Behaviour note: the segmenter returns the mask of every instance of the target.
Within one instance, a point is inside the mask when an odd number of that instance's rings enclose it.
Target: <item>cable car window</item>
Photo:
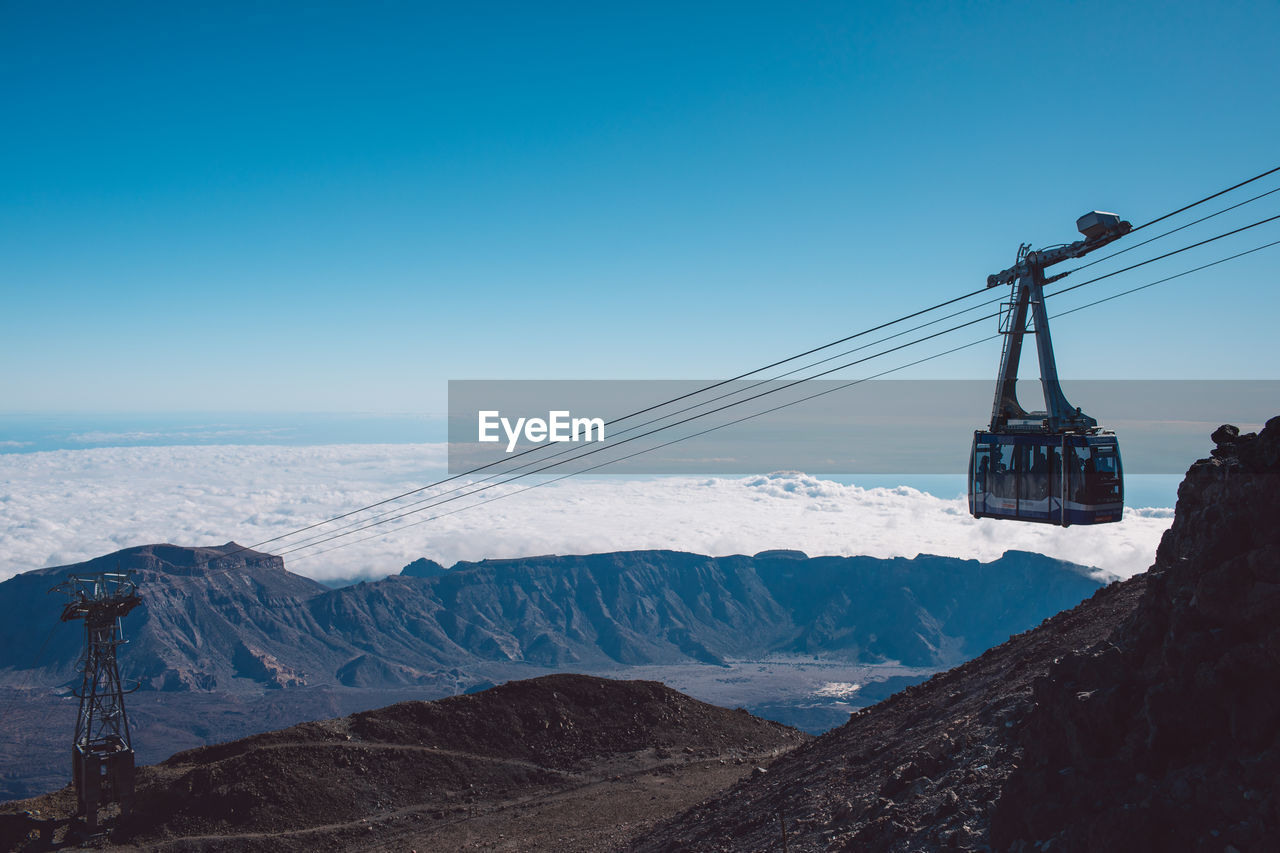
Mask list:
[[[1052,498],[1060,498],[1061,490],[1060,478],[1061,462],[1061,456],[1059,447],[1055,446],[1045,448],[1046,453],[1047,481],[1048,496]]]
[[[1049,496],[1048,481],[1048,460],[1045,447],[1027,444],[1020,446],[1021,493],[1020,498],[1025,501],[1043,501]]]
[[[1122,499],[1119,460],[1112,446],[1071,447],[1071,461],[1069,498],[1081,504],[1098,504],[1119,503]]]
[[[1082,504],[1088,502],[1086,479],[1086,468],[1092,469],[1089,459],[1090,453],[1088,447],[1069,447],[1067,451],[1064,468],[1064,474],[1067,484],[1067,500]]]
[[[989,489],[989,478],[991,470],[991,445],[976,445],[974,456],[974,470],[973,474],[974,494],[981,495]]]
[[[1122,500],[1119,460],[1112,447],[1102,446],[1093,448],[1092,458],[1094,470],[1094,476],[1090,484],[1091,500],[1095,503],[1114,503]]]
[[[999,498],[1017,499],[1017,481],[1015,473],[1015,460],[1014,456],[1015,446],[1010,444],[1000,444],[995,446],[992,456],[992,481],[990,489],[991,494]]]

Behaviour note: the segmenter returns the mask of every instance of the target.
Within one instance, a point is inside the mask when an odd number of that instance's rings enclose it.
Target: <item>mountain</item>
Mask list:
[[[932,556],[887,560],[864,557],[806,557],[790,551],[718,558],[673,551],[643,551],[459,563],[447,571],[425,559],[408,566],[405,574],[334,590],[285,570],[279,558],[226,544],[218,549],[147,545],[71,566],[27,572],[0,585],[0,637],[10,650],[10,673],[31,666],[56,604],[44,593],[65,574],[117,569],[137,571],[142,603],[124,622],[130,643],[121,656],[123,671],[151,690],[233,690],[311,686],[459,688],[460,671],[488,661],[560,669],[699,662],[722,665],[727,659],[771,655],[823,655],[851,661],[937,668],[955,664],[1081,600],[1100,585],[1085,568],[1034,554],[1012,551],[989,563]],[[61,626],[38,665],[47,683],[73,679],[82,639],[73,626]]]
[[[410,565],[408,574],[334,590],[285,570],[280,558],[228,544],[214,548],[147,545],[71,566],[37,570],[0,583],[0,639],[5,649],[0,690],[14,741],[0,750],[0,797],[24,796],[62,784],[75,705],[70,695],[84,638],[79,623],[57,624],[59,601],[46,593],[70,572],[136,570],[142,602],[124,621],[121,673],[143,687],[128,700],[139,759],[155,762],[178,750],[319,717],[357,711],[404,699],[432,699],[556,671],[671,679],[702,699],[736,705],[819,732],[846,720],[849,711],[973,655],[1088,595],[1099,586],[1086,569],[1037,555],[1012,551],[990,563],[926,556],[910,559],[807,557],[794,550],[724,558],[658,550],[459,563],[446,571],[424,560]],[[827,696],[817,692],[834,680],[856,693]]]
[[[1280,515],[1280,418],[1273,418],[1259,435],[1240,436],[1233,426],[1217,430],[1212,457],[1194,463],[1180,489],[1174,524],[1164,537],[1150,572],[1098,591],[1089,600],[964,664],[853,715],[849,722],[781,758],[768,769],[661,825],[629,845],[631,851],[743,851],[777,849],[785,821],[791,851],[1152,851],[1175,850],[1247,853],[1273,849],[1280,832]]]
[[[432,702],[410,702],[180,753],[159,765],[140,769],[134,809],[112,825],[112,840],[118,844],[196,849],[283,851],[351,848],[456,850],[485,838],[510,849],[553,848],[567,853],[613,848],[665,815],[696,802],[808,739],[807,735],[751,715],[702,703],[656,683],[558,675],[507,684],[480,693]],[[74,804],[71,789],[0,808],[0,833],[9,832],[8,848],[26,849],[25,835],[44,827],[62,842]]]
[[[796,558],[793,554],[715,557],[670,551],[637,551],[577,556],[550,556],[456,564],[447,571],[411,565],[412,573],[329,592],[309,602],[310,617],[325,632],[363,655],[397,669],[388,673],[361,672],[372,683],[405,683],[422,673],[487,661],[562,668],[665,664],[688,661],[718,664],[735,657],[776,654],[824,654],[866,662],[898,661],[908,666],[941,666],[960,661],[1082,599],[1100,585],[1084,568],[1034,554],[1011,552],[990,563],[929,556],[891,560],[857,557]],[[338,680],[351,683],[345,671]]]
[[[1017,732],[1024,756],[993,816],[992,837],[1000,846],[1023,849],[1042,838],[1063,849],[1097,848],[1103,838],[1117,849],[1264,850],[1280,839],[1280,520],[1280,418],[1275,418],[1256,436],[1225,425],[1212,435],[1217,445],[1212,456],[1193,465],[1181,487],[1174,524],[1163,538],[1144,599],[1135,613],[1101,646],[1063,657],[1035,687],[1035,705]]]
[[[20,574],[0,585],[0,642],[7,651],[5,660],[8,670],[38,669],[45,684],[74,680],[84,641],[82,623],[56,625],[59,601],[46,593],[68,575],[115,571],[135,571],[142,602],[123,622],[128,645],[119,653],[123,672],[147,688],[166,691],[299,686],[307,682],[306,673],[329,668],[332,654],[308,608],[308,602],[328,589],[321,584],[284,570],[282,558],[249,550],[232,543],[207,549],[157,544],[131,548],[81,563]],[[50,636],[42,654],[42,637]]]

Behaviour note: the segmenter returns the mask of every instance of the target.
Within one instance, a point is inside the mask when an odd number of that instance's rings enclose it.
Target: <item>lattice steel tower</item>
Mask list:
[[[83,676],[78,696],[80,701],[72,753],[73,779],[86,827],[91,832],[96,830],[98,807],[111,802],[120,802],[126,809],[133,795],[134,755],[124,701],[125,692],[117,663],[117,647],[124,643],[120,620],[141,602],[131,573],[116,572],[82,576],[71,575],[55,589],[66,593],[69,599],[61,614],[61,621],[85,620],[86,646],[80,665]]]

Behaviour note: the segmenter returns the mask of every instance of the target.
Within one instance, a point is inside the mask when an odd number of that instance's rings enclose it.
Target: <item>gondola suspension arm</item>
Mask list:
[[[1002,320],[1001,329],[1005,337],[990,426],[992,432],[1058,433],[1090,430],[1097,427],[1097,421],[1069,403],[1061,388],[1057,372],[1043,290],[1044,285],[1061,277],[1045,278],[1044,269],[1068,259],[1079,258],[1120,238],[1132,230],[1131,224],[1112,213],[1093,211],[1077,219],[1077,227],[1085,239],[1066,245],[1035,251],[1024,245],[1019,249],[1018,261],[1014,266],[988,277],[987,288],[1005,284],[1012,285],[1011,297]],[[1045,410],[1029,412],[1022,408],[1016,397],[1016,383],[1024,336],[1030,330],[1036,337]]]

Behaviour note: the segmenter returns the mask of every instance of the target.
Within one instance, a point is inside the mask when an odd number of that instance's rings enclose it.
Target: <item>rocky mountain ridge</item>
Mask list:
[[[1280,417],[1270,420],[1260,435],[1242,435],[1230,424],[1214,432],[1212,457],[1194,463],[1181,486],[1174,524],[1163,538],[1139,608],[1102,645],[1064,657],[1034,687],[1035,704],[1017,732],[1024,759],[1011,777],[993,817],[992,838],[998,846],[1019,852],[1050,844],[1055,849],[1177,849],[1191,851],[1266,850],[1280,838],[1280,604]]]
[[[285,570],[279,558],[227,544],[218,548],[186,549],[168,545],[133,548],[77,565],[26,573],[0,585],[0,639],[10,650],[10,675],[36,656],[40,624],[49,623],[56,604],[44,593],[65,574],[118,568],[137,571],[143,601],[123,625],[130,644],[122,658],[123,670],[149,690],[236,690],[305,686],[390,687],[418,686],[450,693],[466,687],[465,669],[480,662],[522,663],[557,669],[686,662],[721,663],[727,658],[776,654],[825,655],[860,662],[898,661],[907,666],[939,668],[959,662],[1091,594],[1099,585],[1085,568],[1026,552],[1010,552],[990,563],[931,556],[886,560],[864,557],[806,557],[796,551],[717,557],[670,551],[643,551],[461,563],[448,570],[421,559],[400,575],[334,590]],[[40,662],[45,683],[72,680],[82,641],[74,626],[60,626]]]

